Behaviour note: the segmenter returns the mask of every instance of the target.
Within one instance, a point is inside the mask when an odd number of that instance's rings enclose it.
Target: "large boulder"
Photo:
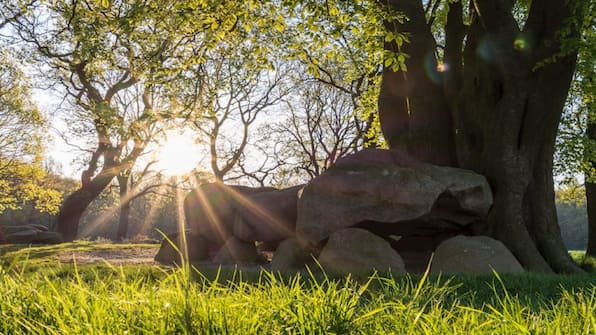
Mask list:
[[[240,264],[255,263],[258,258],[257,250],[254,242],[246,242],[234,237],[230,237],[213,258],[213,263],[223,265]]]
[[[298,195],[304,185],[300,185],[289,188],[280,190],[250,194],[246,196],[245,200],[239,204],[236,218],[234,222],[234,236],[246,241],[279,241],[294,236],[297,213],[297,209]]]
[[[187,195],[184,201],[184,209],[187,226],[192,232],[222,246],[228,238],[232,236],[237,204],[246,201],[246,197],[251,194],[276,190],[273,188],[254,188],[242,186],[233,186],[217,182],[213,183],[204,184],[195,189]]]
[[[480,225],[492,204],[492,195],[489,185],[484,177],[471,171],[456,168],[435,166],[417,161],[401,150],[366,149],[357,153],[340,159],[323,174],[317,177],[304,188],[298,203],[298,211],[296,229],[297,236],[303,244],[316,245],[336,231],[366,222],[377,222],[393,224],[402,223],[401,227],[391,234],[404,236],[418,224],[427,226],[417,230],[416,234],[424,233],[430,225],[440,231],[449,230],[458,231],[471,225]]]
[[[209,259],[209,242],[200,236],[199,236],[188,231],[185,234],[186,243],[188,250],[188,260],[184,254],[183,241],[182,236],[178,233],[174,233],[167,236],[162,242],[159,250],[154,259],[157,262],[168,265],[181,265],[185,259],[190,262],[195,262],[204,261]]]
[[[302,248],[298,241],[293,237],[282,242],[276,250],[270,263],[270,271],[291,272],[295,272],[303,269],[305,265],[314,264],[313,259],[310,253]]]
[[[318,260],[324,270],[330,273],[339,275],[356,274],[366,274],[375,270],[382,271],[390,271],[395,274],[402,274],[406,272],[404,262],[398,253],[384,239],[365,230],[356,228],[346,228],[338,231],[330,235],[329,239],[319,255]]]
[[[499,273],[517,273],[525,271],[519,262],[505,246],[502,242],[486,236],[461,236],[461,235],[443,241],[437,248],[434,255],[431,266],[431,273],[460,273],[491,274],[493,270]]]
[[[55,244],[62,243],[63,239],[60,233],[49,231],[46,226],[38,224],[26,224],[24,225],[8,225],[1,228],[4,232],[4,238],[0,239],[0,243],[3,239],[4,243],[27,244]]]

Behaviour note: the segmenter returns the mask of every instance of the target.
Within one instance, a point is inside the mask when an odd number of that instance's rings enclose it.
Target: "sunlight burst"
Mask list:
[[[163,171],[166,175],[175,176],[183,175],[190,172],[198,166],[200,161],[200,156],[197,144],[196,144],[191,135],[185,132],[181,133],[175,132],[167,134],[164,144],[159,148],[157,150],[155,157],[157,161],[155,167],[159,170]]]

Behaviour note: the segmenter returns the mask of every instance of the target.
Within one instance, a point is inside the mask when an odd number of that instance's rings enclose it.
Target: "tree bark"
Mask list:
[[[129,197],[129,182],[130,176],[128,173],[118,174],[117,178],[119,189],[120,210],[117,231],[115,238],[118,241],[122,241],[127,237],[129,225],[130,218],[131,204]]]
[[[109,146],[106,141],[100,143],[93,156],[88,169],[82,172],[81,176],[82,182],[81,188],[74,192],[66,198],[61,207],[57,220],[56,231],[62,234],[64,241],[68,242],[73,240],[77,237],[79,222],[84,212],[93,200],[95,200],[104,189],[109,185],[111,181],[123,171],[130,170],[140,155],[144,150],[146,142],[136,142],[134,148],[123,160],[119,159],[123,148],[123,144],[114,147]],[[92,177],[97,167],[97,161],[100,156],[103,156],[103,166],[98,174]]]
[[[111,171],[114,169],[108,169],[103,171],[94,178],[88,182],[83,184],[80,188],[71,194],[64,200],[57,218],[56,230],[62,235],[65,242],[73,241],[77,236],[79,223],[83,214],[92,201],[97,198],[102,191],[106,188],[116,175]]]
[[[586,178],[585,186],[587,206],[588,224],[588,241],[586,253],[587,256],[596,257],[596,183],[590,178]],[[588,138],[588,141],[592,141],[592,143],[596,143],[596,133],[596,123],[590,117],[589,120],[586,134]],[[596,167],[596,162],[590,160],[591,167]]]
[[[486,176],[493,190],[494,202],[484,227],[476,233],[492,236],[502,241],[528,270],[547,272],[580,272],[569,256],[562,241],[556,218],[552,165],[556,132],[575,66],[576,55],[574,51],[563,51],[558,32],[567,29],[570,38],[577,36],[577,27],[566,23],[573,14],[573,3],[563,0],[533,1],[526,25],[521,29],[512,15],[512,1],[473,0],[470,9],[472,15],[469,26],[463,25],[461,1],[449,4],[448,20],[445,29],[444,69],[448,69],[438,77],[431,70],[437,63],[435,56],[437,48],[423,13],[421,1],[390,1],[389,5],[405,14],[410,20],[404,24],[395,26],[396,31],[411,34],[410,43],[399,51],[408,53],[407,72],[402,74],[385,69],[379,100],[380,125],[391,148],[406,147],[412,155],[423,161],[471,169]],[[397,50],[397,45],[388,45],[389,50]],[[420,141],[419,136],[425,137],[426,141]],[[437,126],[445,129],[434,131]],[[442,120],[436,124],[430,120]],[[427,134],[424,129],[433,130]]]
[[[426,22],[422,1],[414,0],[389,1],[393,9],[406,13],[408,19],[402,24],[395,24],[394,27],[397,31],[410,33],[412,37],[411,43],[407,43],[400,47],[393,43],[389,43],[386,47],[392,50],[404,52],[411,57],[406,61],[408,72],[394,72],[388,69],[384,70],[379,99],[379,115],[382,129],[386,140],[392,148],[407,148],[410,154],[424,161],[439,165],[453,165],[455,161],[455,153],[451,115],[444,98],[436,98],[442,96],[442,88],[440,75],[437,70],[437,60],[435,56],[436,43]]]

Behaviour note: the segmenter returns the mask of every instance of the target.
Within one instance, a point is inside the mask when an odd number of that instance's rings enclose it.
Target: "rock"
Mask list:
[[[303,269],[306,264],[313,264],[313,259],[310,253],[304,250],[300,245],[297,239],[291,238],[282,242],[276,250],[270,263],[270,271],[291,272],[295,272]]]
[[[319,255],[318,260],[324,270],[330,273],[339,275],[356,274],[363,274],[371,272],[374,270],[383,271],[390,271],[395,274],[402,274],[406,272],[403,260],[397,252],[391,248],[390,244],[380,237],[362,229],[354,228],[346,228],[338,231],[330,235],[329,239]]]
[[[27,224],[23,225],[9,225],[4,227],[6,233],[9,234],[13,234],[18,232],[27,231],[48,231],[47,227],[41,225],[35,224]]]
[[[30,224],[27,224],[28,227],[36,229],[42,231],[49,231],[49,229],[46,225],[34,223]]]
[[[65,242],[61,234],[57,232],[45,231],[41,231],[37,233],[36,240],[37,241],[33,243],[48,244],[57,244]]]
[[[16,232],[8,233],[6,238],[8,242],[8,243],[21,244],[32,244],[36,237],[38,232],[37,230],[23,230]]]
[[[30,228],[26,225],[21,227],[24,229],[16,232],[10,233],[6,235],[6,243],[23,244],[55,244],[62,243],[63,241],[62,235],[56,232],[42,231],[35,229],[27,229]]]
[[[484,177],[471,171],[456,168],[435,166],[416,161],[401,150],[366,149],[357,153],[340,159],[324,173],[313,180],[304,188],[298,203],[296,233],[302,244],[318,244],[335,231],[367,221],[390,223],[409,222],[407,225],[418,222],[433,226],[439,225],[438,230],[448,228],[458,231],[473,224],[478,225],[482,222],[492,204],[492,195],[489,185]]]
[[[246,201],[239,204],[236,218],[234,222],[234,236],[246,241],[279,241],[294,236],[297,212],[298,194],[303,187],[303,184],[286,189],[252,194],[246,196]]]
[[[162,242],[159,250],[154,259],[157,262],[168,265],[182,265],[181,259],[182,261],[181,252],[183,251],[181,238],[179,233],[174,233],[167,236]],[[186,239],[188,247],[188,262],[194,262],[208,260],[209,258],[209,243],[199,235],[186,231]]]
[[[230,264],[237,264],[256,263],[258,256],[256,247],[254,242],[248,242],[242,241],[235,237],[230,237],[213,258],[213,263],[225,265]]]
[[[202,236],[210,241],[223,245],[228,238],[232,235],[235,216],[236,216],[236,204],[250,194],[275,190],[274,188],[255,188],[240,186],[225,185],[221,183],[204,184],[195,189],[187,195],[184,201],[184,209],[188,228],[195,233]]]
[[[462,236],[460,235],[444,241],[437,247],[431,265],[431,273],[457,273],[492,274],[493,270],[499,273],[518,273],[524,271],[523,267],[502,242],[486,236]]]

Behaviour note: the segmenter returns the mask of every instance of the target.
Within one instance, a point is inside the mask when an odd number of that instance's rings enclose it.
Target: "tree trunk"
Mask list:
[[[68,196],[63,203],[57,218],[56,229],[63,237],[64,241],[68,242],[73,241],[77,236],[79,223],[83,214],[89,205],[109,184],[116,175],[110,169],[104,171],[88,182],[83,184],[80,188]]]
[[[585,186],[587,206],[588,224],[588,243],[586,253],[587,256],[596,257],[596,184],[592,175],[591,178],[586,176]],[[589,142],[596,143],[596,124],[589,116],[589,121],[586,134]],[[596,167],[596,161],[590,161],[591,167]]]
[[[119,192],[120,208],[119,219],[116,236],[116,241],[122,241],[127,237],[129,225],[130,218],[131,204],[128,193],[129,189],[129,184],[130,174],[119,174],[117,178],[119,186]]]
[[[470,26],[463,25],[461,2],[449,3],[448,22],[445,26],[444,73],[436,73],[436,46],[422,9],[421,0],[394,0],[389,5],[405,14],[410,21],[395,26],[397,31],[411,33],[410,43],[400,51],[408,53],[407,73],[397,73],[385,69],[379,100],[381,126],[391,148],[406,147],[412,155],[423,161],[471,169],[486,176],[493,190],[494,202],[484,227],[476,233],[492,236],[502,241],[528,270],[539,271],[575,272],[580,270],[568,255],[561,238],[556,218],[552,165],[556,132],[575,66],[576,55],[573,51],[562,55],[558,32],[564,27],[570,30],[571,37],[577,36],[576,26],[564,26],[567,19],[572,16],[572,4],[564,0],[546,0],[532,3],[526,25],[520,29],[512,14],[512,2],[475,0],[470,8],[472,16]],[[556,55],[555,62],[540,63]],[[396,50],[396,45],[388,45],[389,49]],[[444,129],[436,131],[438,125]]]

